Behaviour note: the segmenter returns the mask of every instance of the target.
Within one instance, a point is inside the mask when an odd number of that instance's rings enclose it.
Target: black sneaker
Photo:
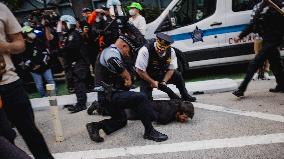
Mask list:
[[[234,91],[231,93],[237,97],[244,97],[244,92],[238,89]]]
[[[269,92],[277,93],[282,92],[280,93],[284,93],[284,89],[282,89],[278,86],[277,86],[274,88],[269,89]]]
[[[99,132],[100,128],[98,123],[94,122],[90,123],[87,123],[86,126],[89,136],[90,137],[92,141],[98,142],[102,142],[104,141],[104,137],[103,139],[99,134]]]
[[[196,101],[196,97],[193,97],[189,95],[188,95],[184,97],[182,97],[183,101],[195,102]]]
[[[76,106],[72,106],[68,107],[68,111],[70,111],[72,113],[76,113],[87,109],[86,105],[82,106],[74,105]]]
[[[168,136],[157,131],[158,130],[152,129],[149,133],[145,133],[143,137],[145,139],[152,140],[157,142],[161,142],[167,140],[168,138]]]

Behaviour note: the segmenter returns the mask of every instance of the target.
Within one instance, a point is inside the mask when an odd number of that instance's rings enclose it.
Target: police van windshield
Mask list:
[[[216,0],[182,0],[177,3],[177,4],[173,9],[173,13],[176,19],[176,27],[181,27],[195,23],[204,19],[210,16],[215,12],[216,8]]]

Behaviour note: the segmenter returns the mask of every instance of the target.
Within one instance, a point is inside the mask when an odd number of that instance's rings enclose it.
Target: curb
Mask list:
[[[235,90],[238,86],[236,81],[231,79],[219,79],[215,80],[202,81],[194,82],[188,82],[186,83],[186,87],[190,94],[198,94],[219,93],[231,91]],[[32,106],[32,107],[35,111],[48,109],[49,105],[49,101],[47,96],[43,98],[38,98],[30,99]],[[57,96],[57,101],[59,106],[62,107],[65,105],[70,104],[75,104],[76,102],[76,98],[75,94],[71,94],[73,95],[69,95]],[[167,94],[163,92],[156,89],[154,89],[153,92],[153,97],[156,98],[168,98]],[[96,92],[92,92],[87,94],[88,98],[87,103],[91,103],[96,100],[97,100],[97,94]],[[170,84],[167,86],[170,87],[175,93],[179,94],[178,90],[174,85]],[[135,89],[130,90],[132,91],[139,92],[139,87]]]

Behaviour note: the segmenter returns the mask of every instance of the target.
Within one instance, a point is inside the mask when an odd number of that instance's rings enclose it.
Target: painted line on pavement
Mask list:
[[[227,108],[225,107],[212,105],[197,103],[193,103],[194,105],[194,107],[203,109],[215,111],[228,113],[233,114],[245,116],[258,118],[268,120],[276,121],[280,122],[284,122],[284,117],[280,115],[277,115],[265,113],[259,112],[249,111],[234,109]]]
[[[53,154],[56,159],[88,159],[105,158],[129,156],[145,155],[158,154],[167,153],[182,152],[200,150],[212,149],[221,148],[226,148],[241,147],[255,145],[264,145],[269,144],[284,143],[284,133],[279,133],[277,134],[272,134],[252,136],[246,136],[234,138],[217,139],[197,141],[167,144],[151,145],[141,146],[127,147],[107,149],[95,150],[82,151],[76,152],[69,152]]]

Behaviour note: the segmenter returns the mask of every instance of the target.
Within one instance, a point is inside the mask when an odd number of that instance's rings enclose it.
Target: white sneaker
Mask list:
[[[255,73],[252,79],[253,80],[257,80],[259,76],[259,74],[257,73]]]
[[[264,80],[270,80],[270,77],[267,71],[266,73],[265,71],[264,76]]]

